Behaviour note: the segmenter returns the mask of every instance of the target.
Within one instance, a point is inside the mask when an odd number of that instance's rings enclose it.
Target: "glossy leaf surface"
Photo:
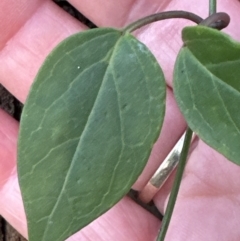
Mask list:
[[[195,27],[188,27],[183,30],[183,40],[185,45],[179,53],[175,67],[174,80],[174,92],[179,106],[191,129],[204,141],[236,164],[240,165],[240,68],[240,43],[233,40],[227,35],[216,30],[200,26]]]
[[[74,35],[64,41],[50,54],[40,70],[31,90],[24,109],[21,122],[18,156],[18,171],[21,189],[28,221],[29,241],[62,241],[95,219],[110,208],[126,194],[142,171],[148,159],[151,149],[159,134],[164,115],[165,103],[165,83],[161,69],[153,56],[146,47],[132,36],[113,29],[95,29]]]

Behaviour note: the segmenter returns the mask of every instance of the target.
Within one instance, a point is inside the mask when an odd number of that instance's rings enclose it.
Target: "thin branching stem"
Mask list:
[[[184,11],[166,11],[168,12],[163,12],[154,14],[143,18],[132,23],[123,29],[124,32],[131,32],[144,26],[151,23],[162,20],[176,18],[181,18],[190,20],[196,23],[197,24],[199,24],[203,19],[197,15],[193,13]]]
[[[217,0],[209,0],[209,16],[216,13],[217,11]]]
[[[186,164],[190,145],[191,144],[192,134],[193,133],[191,129],[189,127],[186,132],[182,151],[181,153],[179,162],[175,178],[171,192],[168,203],[167,207],[163,220],[161,230],[157,239],[157,241],[164,241],[168,228],[171,218],[174,208],[176,200],[180,186],[181,181]]]

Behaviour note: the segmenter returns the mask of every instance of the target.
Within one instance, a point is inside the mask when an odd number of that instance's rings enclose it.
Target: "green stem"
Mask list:
[[[198,24],[203,20],[202,18],[197,15],[190,12],[182,11],[166,11],[168,12],[163,12],[154,14],[143,18],[136,21],[127,26],[122,30],[125,32],[133,32],[133,31],[146,25],[157,21],[168,19],[177,18],[181,18],[190,20]]]
[[[192,135],[192,131],[189,127],[186,132],[186,135],[184,141],[183,148],[181,153],[179,162],[172,190],[169,199],[165,215],[164,216],[161,228],[161,230],[157,239],[157,241],[164,241],[167,231],[171,218],[174,208],[178,193],[180,185],[184,170],[187,160],[189,148],[191,143]]]
[[[209,0],[209,16],[216,13],[217,11],[217,0]]]

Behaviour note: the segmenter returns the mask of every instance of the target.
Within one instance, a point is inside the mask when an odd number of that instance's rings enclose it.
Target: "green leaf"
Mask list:
[[[154,143],[158,137],[163,120],[165,108],[165,84],[162,72],[154,57],[145,46],[129,34],[125,34],[120,31],[106,28],[91,30],[74,35],[61,43],[48,57],[40,70],[33,85],[24,108],[21,121],[18,155],[18,170],[20,185],[27,217],[30,241],[62,241],[95,219],[110,208],[126,194],[142,171],[147,161]]]
[[[195,27],[188,27],[183,30],[182,37],[184,42],[184,46],[179,53],[175,67],[174,80],[174,93],[179,106],[190,127],[202,140],[235,163],[240,165],[240,113],[239,109],[240,103],[240,43],[233,40],[227,35],[216,30],[201,26]]]

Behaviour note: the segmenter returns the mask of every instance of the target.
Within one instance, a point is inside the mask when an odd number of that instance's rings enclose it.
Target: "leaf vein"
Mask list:
[[[188,83],[189,88],[192,101],[192,103],[193,107],[191,108],[195,109],[195,110],[199,115],[201,118],[212,131],[213,131],[212,127],[211,126],[207,121],[200,111],[198,109],[195,103],[196,103],[193,92],[190,80],[188,73],[188,71],[185,71],[186,75],[186,79]],[[186,70],[187,70],[186,61],[186,56],[183,61],[183,64]]]
[[[234,126],[238,133],[239,134],[240,134],[240,130],[239,128],[233,119],[227,107],[226,106],[220,93],[218,87],[213,79],[211,77],[211,80],[213,84],[214,85],[219,98],[222,104],[222,106],[223,106],[230,121],[231,123],[232,121],[233,126]]]

